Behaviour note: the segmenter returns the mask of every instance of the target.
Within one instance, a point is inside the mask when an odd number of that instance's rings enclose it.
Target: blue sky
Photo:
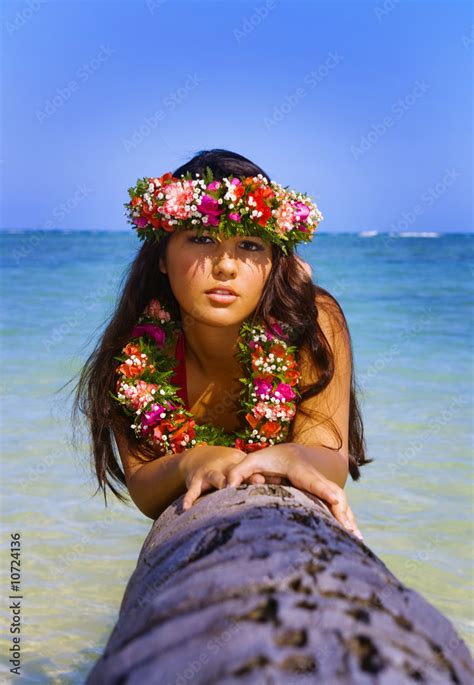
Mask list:
[[[158,176],[182,164],[200,150],[221,147],[241,153],[263,167],[276,182],[313,195],[324,217],[320,232],[375,230],[463,232],[472,230],[472,84],[473,23],[470,2],[411,2],[402,0],[307,2],[284,0],[224,1],[138,0],[134,2],[29,0],[2,3],[3,75],[1,164],[3,195],[1,229],[89,229],[130,230],[123,213],[128,187],[144,176]]]

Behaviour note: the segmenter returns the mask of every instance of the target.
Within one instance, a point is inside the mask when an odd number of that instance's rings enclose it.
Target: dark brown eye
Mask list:
[[[248,247],[244,249],[248,249],[250,251],[259,251],[265,249],[262,245],[257,242],[253,241],[243,241],[242,244],[247,246]]]
[[[202,235],[200,236],[191,236],[189,239],[190,242],[192,242],[200,244],[206,244],[203,242],[207,239],[211,240],[213,239],[209,237],[211,236]]]

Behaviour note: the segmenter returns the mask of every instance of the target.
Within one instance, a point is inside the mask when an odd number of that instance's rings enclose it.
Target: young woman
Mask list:
[[[356,395],[350,335],[342,309],[332,294],[312,282],[310,268],[295,255],[295,244],[310,241],[321,215],[308,197],[277,185],[261,168],[239,154],[220,149],[201,152],[177,170],[154,179],[144,178],[129,190],[131,200],[126,205],[129,218],[143,244],[129,270],[118,304],[102,337],[81,372],[74,401],[73,422],[80,411],[88,418],[97,480],[106,500],[106,485],[120,500],[127,501],[120,489],[126,490],[138,508],[153,520],[183,493],[185,510],[205,491],[245,483],[288,483],[324,499],[334,516],[356,536],[361,537],[343,489],[349,472],[354,481],[360,477],[359,467],[367,462],[362,422]]]

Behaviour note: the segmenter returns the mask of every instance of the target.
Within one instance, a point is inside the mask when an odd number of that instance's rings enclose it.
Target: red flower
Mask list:
[[[157,209],[155,204],[152,204],[151,208],[150,209],[148,203],[143,203],[143,205],[141,208],[142,214],[143,214],[148,218],[150,218],[152,214],[155,214]]]
[[[270,353],[272,353],[277,357],[284,357],[286,351],[282,344],[276,343],[275,345],[274,343],[270,349]]]
[[[123,349],[123,353],[128,356],[135,355],[139,355],[140,353],[140,349],[136,344],[132,343],[128,343]]]
[[[144,370],[144,365],[140,364],[133,364],[129,365],[129,364],[124,363],[116,368],[116,372],[123,375],[128,378],[133,378],[140,375]]]
[[[245,192],[245,187],[242,183],[238,185],[233,185],[233,193],[235,196],[238,201],[244,194]]]
[[[160,184],[161,185],[165,185],[171,182],[176,182],[180,180],[174,177],[173,178],[172,172],[167,172],[158,179]]]
[[[245,417],[247,421],[254,430],[255,428],[259,422],[259,419],[255,417],[250,413],[247,413]]]
[[[272,437],[276,435],[280,432],[281,428],[280,423],[273,421],[266,421],[260,429],[260,434],[266,437]]]
[[[251,443],[246,445],[244,450],[248,453],[258,451],[258,450],[266,448],[268,445],[265,443],[256,442],[258,443]]]
[[[149,217],[149,222],[153,227],[157,229],[162,227],[162,219],[159,218]]]
[[[252,204],[252,210],[256,209],[258,211],[263,213],[256,220],[257,223],[265,227],[268,221],[268,220],[272,215],[271,207],[267,204],[266,199],[273,197],[274,195],[273,191],[269,188],[258,188],[250,193],[256,204]]]
[[[285,373],[285,379],[287,383],[291,386],[292,386],[296,385],[300,377],[300,372],[299,374],[298,370],[288,369]]]

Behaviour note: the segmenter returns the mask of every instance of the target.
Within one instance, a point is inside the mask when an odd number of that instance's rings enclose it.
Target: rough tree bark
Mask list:
[[[398,685],[412,683],[473,685],[474,671],[471,654],[449,620],[412,589],[405,587],[367,546],[345,531],[320,500],[293,487],[270,485],[243,485],[207,493],[183,514],[181,497],[155,521],[144,543],[121,604],[119,618],[104,651],[87,678],[86,685],[182,685],[188,683],[195,685],[302,684],[306,683]]]

